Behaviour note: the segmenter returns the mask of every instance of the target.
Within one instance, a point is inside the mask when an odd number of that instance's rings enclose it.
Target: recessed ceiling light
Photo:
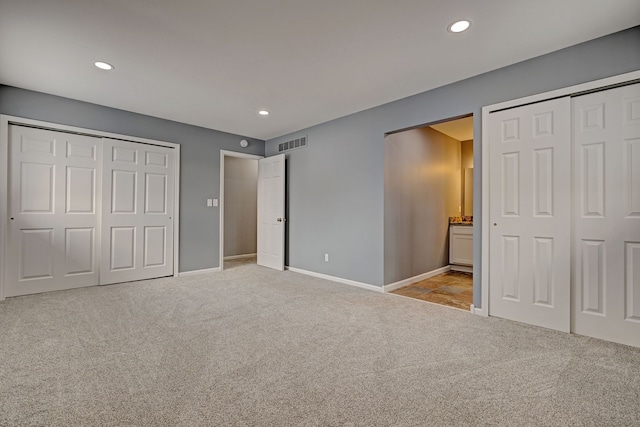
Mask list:
[[[259,112],[258,110],[258,114],[263,116],[267,116],[269,115],[269,111],[264,110],[260,110]]]
[[[471,24],[471,22],[467,20],[461,20],[453,23],[449,25],[448,29],[450,32],[457,33],[463,32],[469,28]]]
[[[110,64],[105,62],[99,61],[98,61],[93,64],[98,68],[99,68],[103,70],[111,70],[115,68]]]

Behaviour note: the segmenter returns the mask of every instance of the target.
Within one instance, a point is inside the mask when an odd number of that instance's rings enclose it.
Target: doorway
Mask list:
[[[387,134],[385,138],[385,283],[385,290],[395,294],[466,310],[470,310],[473,300],[473,114],[419,127]]]
[[[221,150],[220,183],[220,270],[234,268],[249,264],[257,264],[257,222],[258,202],[258,160],[264,158],[259,156]]]

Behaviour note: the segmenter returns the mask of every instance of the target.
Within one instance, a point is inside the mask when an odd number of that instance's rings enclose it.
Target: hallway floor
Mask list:
[[[414,283],[391,292],[391,293],[403,296],[448,306],[461,309],[468,311],[473,301],[473,277],[472,273],[456,271],[448,271],[448,272]]]
[[[246,257],[244,258],[240,258],[228,260],[224,260],[224,270],[236,268],[251,264],[256,264],[257,262],[257,256],[255,255],[253,256]]]

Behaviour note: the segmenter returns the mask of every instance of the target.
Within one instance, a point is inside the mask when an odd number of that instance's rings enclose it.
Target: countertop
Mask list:
[[[449,224],[451,225],[455,225],[472,226],[473,224],[473,217],[471,216],[455,216],[453,217],[449,217]]]

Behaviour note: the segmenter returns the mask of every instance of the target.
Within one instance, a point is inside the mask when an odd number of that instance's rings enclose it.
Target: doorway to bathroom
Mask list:
[[[436,123],[390,133],[385,136],[385,291],[398,295],[466,310],[470,309],[473,299],[473,115],[467,115]]]

